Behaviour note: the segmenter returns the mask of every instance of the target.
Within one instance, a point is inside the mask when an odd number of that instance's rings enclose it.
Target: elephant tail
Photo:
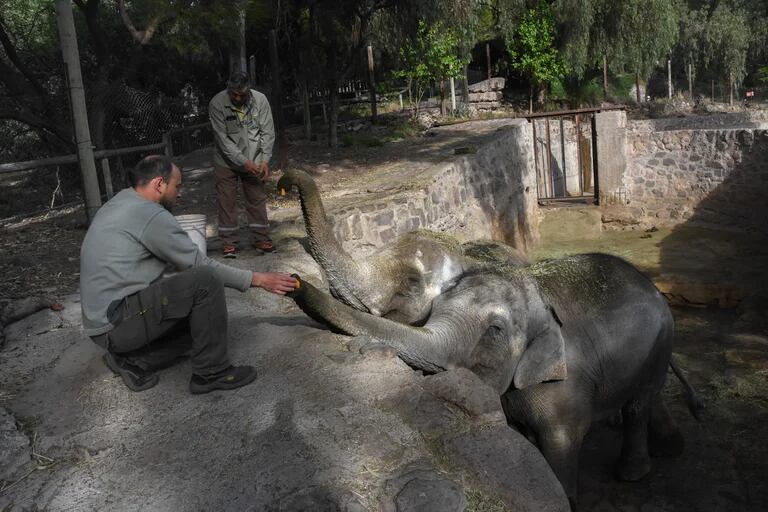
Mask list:
[[[690,412],[697,420],[701,421],[704,408],[704,404],[693,388],[689,383],[680,368],[675,361],[674,356],[671,356],[669,365],[685,389],[686,393],[686,401]]]

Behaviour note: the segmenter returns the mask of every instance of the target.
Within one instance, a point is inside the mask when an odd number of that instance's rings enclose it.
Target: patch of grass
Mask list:
[[[464,492],[468,503],[467,504],[466,512],[507,512],[508,510],[500,498],[492,498],[485,496],[482,492],[474,490]]]
[[[717,399],[725,401],[734,400],[741,400],[764,408],[768,408],[768,371],[759,371],[755,372],[744,372],[740,375],[735,375],[729,378],[721,376],[716,376],[711,379],[709,383]]]
[[[371,135],[361,134],[355,134],[350,133],[342,135],[342,145],[349,147],[355,146],[374,147],[378,147],[383,145],[386,141],[379,137]]]

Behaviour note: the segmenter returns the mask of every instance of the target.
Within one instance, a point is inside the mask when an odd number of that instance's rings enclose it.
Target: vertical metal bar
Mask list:
[[[551,139],[550,122],[549,117],[546,117],[546,142],[547,158],[548,166],[547,164],[550,186],[550,197],[555,197],[554,188],[554,177],[552,171]]]
[[[577,147],[578,167],[579,189],[579,195],[582,196],[584,195],[583,170],[583,166],[581,150],[581,138],[580,119],[580,115],[577,113],[574,117],[576,132]]]
[[[565,148],[564,121],[562,116],[559,116],[561,147],[562,168],[563,178],[563,197],[568,197],[567,182],[567,176],[566,157]]]
[[[598,159],[597,138],[596,117],[593,112],[591,116],[592,156],[593,181],[594,187],[594,192],[595,204],[599,204],[599,178]]]
[[[541,193],[539,185],[540,177],[539,165],[538,156],[538,145],[536,129],[536,118],[531,119],[533,134],[533,146],[535,167],[535,171],[537,190],[537,198],[541,200]]]

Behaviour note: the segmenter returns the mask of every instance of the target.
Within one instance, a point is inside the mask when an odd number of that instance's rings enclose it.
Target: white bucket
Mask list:
[[[202,214],[188,214],[175,216],[180,226],[188,235],[192,241],[196,244],[203,255],[207,255],[206,232],[206,215]]]

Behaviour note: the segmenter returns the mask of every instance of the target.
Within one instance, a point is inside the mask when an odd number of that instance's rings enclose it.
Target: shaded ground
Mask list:
[[[604,424],[594,426],[582,451],[580,491],[582,510],[607,511],[758,511],[768,509],[768,446],[764,441],[768,435],[768,334],[765,317],[767,302],[764,295],[768,278],[768,243],[751,235],[696,226],[682,225],[651,232],[636,231],[608,232],[585,240],[576,233],[569,241],[560,236],[555,244],[544,243],[532,256],[537,259],[591,251],[608,252],[628,259],[656,281],[668,285],[673,303],[690,305],[673,307],[676,324],[674,351],[692,384],[704,400],[706,408],[703,421],[699,423],[688,414],[680,382],[670,372],[665,392],[666,401],[686,437],[686,450],[680,459],[654,459],[652,472],[644,480],[634,483],[617,482],[612,476],[613,467],[620,451],[621,429]],[[723,296],[730,310],[715,306]]]

